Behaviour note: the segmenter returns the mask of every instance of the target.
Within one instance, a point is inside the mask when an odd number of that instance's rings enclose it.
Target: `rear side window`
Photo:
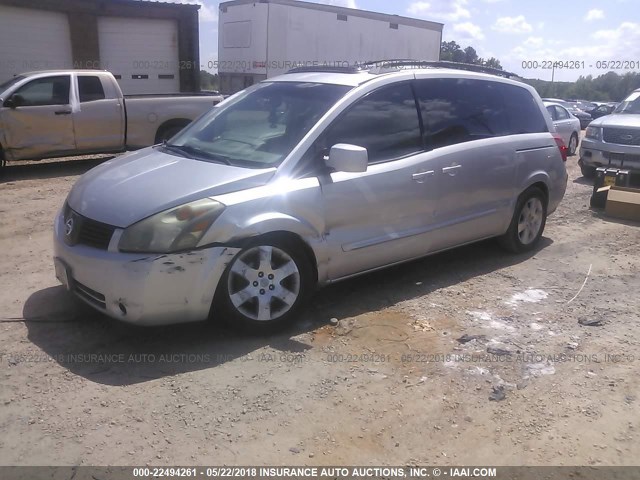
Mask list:
[[[547,110],[552,119],[553,120],[557,120],[557,118],[556,107],[553,105],[551,105],[546,107]]]
[[[78,85],[80,101],[81,103],[105,99],[105,94],[100,78],[96,76],[78,76]]]
[[[418,115],[412,90],[408,83],[403,83],[381,88],[371,93],[360,100],[330,126],[322,143],[328,148],[338,143],[347,143],[367,148],[370,164],[399,158],[422,150]]]
[[[503,100],[503,94],[498,83],[478,80],[447,78],[417,80],[416,91],[419,102],[424,128],[424,143],[427,150],[463,142],[510,134],[509,121]]]
[[[556,111],[558,120],[565,120],[570,118],[570,116],[567,110],[561,107],[555,106]]]
[[[516,134],[549,132],[543,115],[536,101],[530,92],[526,89],[515,85],[505,84],[499,84],[503,94],[509,125],[510,133]]]

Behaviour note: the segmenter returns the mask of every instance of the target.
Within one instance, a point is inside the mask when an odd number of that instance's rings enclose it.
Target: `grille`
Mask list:
[[[115,227],[92,220],[83,217],[77,243],[105,250],[107,249],[114,231]]]
[[[102,309],[106,309],[106,299],[104,295],[86,286],[81,283],[74,280],[73,283],[73,288],[76,294],[90,303]]]
[[[65,223],[65,240],[67,244],[72,245],[81,244],[103,250],[107,249],[116,227],[90,219],[81,215],[74,211],[67,205],[65,209],[65,213],[64,217]],[[70,221],[72,226],[70,229],[66,229]]]
[[[605,142],[626,145],[640,145],[640,130],[631,129],[615,128],[606,128],[605,126],[603,133],[603,138]]]

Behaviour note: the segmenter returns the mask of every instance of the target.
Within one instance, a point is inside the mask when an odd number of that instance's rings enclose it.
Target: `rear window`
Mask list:
[[[544,117],[535,99],[527,89],[515,85],[505,84],[499,84],[502,91],[508,118],[510,133],[515,134],[536,133],[547,132],[548,130]]]
[[[543,114],[533,96],[524,88],[499,82],[470,79],[450,78],[424,79],[416,81],[416,89],[424,125],[424,139],[426,148],[436,148],[457,143],[499,136],[514,134],[547,132],[547,127]]]
[[[105,95],[103,87],[100,78],[96,76],[78,76],[78,85],[80,101],[81,103],[104,99]]]

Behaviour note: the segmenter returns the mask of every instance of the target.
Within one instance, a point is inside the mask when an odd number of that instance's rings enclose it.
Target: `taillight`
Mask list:
[[[561,154],[562,159],[565,163],[567,161],[568,153],[568,148],[560,136],[554,135],[553,137],[556,143]]]

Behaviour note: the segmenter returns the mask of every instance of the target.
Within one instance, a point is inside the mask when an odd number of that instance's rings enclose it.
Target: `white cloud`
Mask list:
[[[584,17],[584,20],[588,22],[591,21],[602,19],[604,18],[604,13],[602,10],[598,9],[590,9]]]
[[[419,1],[411,3],[407,9],[409,15],[421,17],[430,20],[443,20],[452,22],[456,22],[462,19],[470,18],[471,14],[467,8],[468,0],[430,0],[428,1]]]
[[[583,38],[578,46],[567,46],[568,42],[555,41],[546,39],[542,42],[538,42],[538,37],[530,37],[519,45],[513,48],[506,54],[500,57],[506,69],[510,69],[528,78],[541,78],[550,79],[551,70],[533,69],[521,70],[522,62],[529,60],[541,62],[557,60],[564,61],[575,61],[579,68],[570,70],[556,69],[556,79],[567,80],[574,80],[580,75],[592,75],[597,76],[606,73],[607,69],[598,68],[599,60],[631,59],[640,57],[640,23],[630,22],[623,22],[617,28],[598,30],[589,37]],[[620,75],[626,71],[618,71]]]
[[[481,27],[470,22],[462,22],[464,23],[454,24],[453,29],[455,33],[457,38],[461,40],[467,39],[474,40],[483,40],[485,37],[481,28]]]
[[[492,27],[493,30],[504,33],[516,33],[514,34],[527,33],[532,32],[533,28],[526,20],[523,15],[520,15],[516,17],[501,17],[497,19],[495,23]]]
[[[536,37],[530,36],[524,41],[523,45],[529,47],[539,48],[543,45],[544,41],[545,40],[541,37]]]
[[[316,3],[321,3],[331,5],[356,9],[358,8],[357,4],[355,0],[323,0],[325,1],[317,0],[310,0]]]

